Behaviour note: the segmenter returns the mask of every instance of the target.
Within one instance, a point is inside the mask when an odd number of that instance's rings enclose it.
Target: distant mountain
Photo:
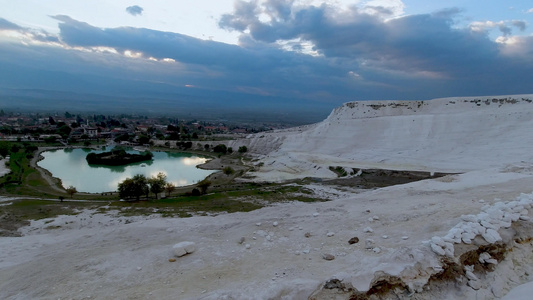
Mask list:
[[[303,100],[293,100],[264,96],[223,93],[218,92],[213,96],[210,91],[199,91],[192,89],[188,91],[172,92],[163,90],[151,93],[146,91],[135,93],[130,92],[118,95],[86,93],[43,89],[24,89],[0,88],[0,105],[3,109],[21,111],[27,111],[68,112],[114,114],[118,113],[152,115],[160,115],[204,119],[228,119],[237,121],[256,122],[279,122],[296,125],[316,122],[324,118],[331,107],[326,104],[309,103]]]

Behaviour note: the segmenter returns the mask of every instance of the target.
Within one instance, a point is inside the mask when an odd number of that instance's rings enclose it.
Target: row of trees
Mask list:
[[[155,176],[148,178],[142,174],[138,174],[119,183],[118,188],[119,195],[121,198],[128,199],[134,198],[138,201],[142,195],[148,198],[150,192],[154,194],[157,200],[159,193],[165,191],[167,196],[176,189],[174,184],[166,181],[166,175],[160,172]],[[211,184],[210,180],[204,179],[196,184],[197,188],[194,188],[191,194],[194,196],[198,196],[206,193]]]
[[[148,198],[150,192],[154,194],[157,200],[159,194],[164,191],[167,193],[167,196],[173,191],[175,190],[175,184],[166,181],[166,175],[160,172],[155,176],[148,178],[141,174],[137,174],[132,178],[128,178],[121,182],[118,186],[119,196],[122,198],[135,198],[136,200],[140,200],[140,197],[144,195]]]

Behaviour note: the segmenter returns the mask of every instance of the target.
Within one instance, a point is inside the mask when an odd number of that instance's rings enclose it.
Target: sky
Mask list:
[[[328,1],[304,0],[195,0],[192,6],[190,1],[68,0],[0,0],[0,85],[0,89],[40,89],[78,93],[131,96],[175,95],[177,104],[181,95],[194,95],[219,103],[233,99],[253,105],[255,101],[285,103],[293,101],[299,105],[325,104],[331,106],[354,100],[419,100],[453,96],[472,96],[533,93],[533,4],[526,1],[449,0],[443,1],[412,0]]]

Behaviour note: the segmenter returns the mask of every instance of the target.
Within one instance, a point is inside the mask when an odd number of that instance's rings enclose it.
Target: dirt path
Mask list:
[[[34,168],[39,171],[40,174],[45,180],[52,189],[56,191],[61,193],[65,193],[65,189],[58,187],[61,185],[61,181],[58,179],[53,177],[51,173],[43,168],[39,167],[37,163],[44,158],[41,154],[42,152],[54,149],[57,149],[57,147],[39,147],[39,149],[33,158],[31,159],[30,164],[31,167]]]

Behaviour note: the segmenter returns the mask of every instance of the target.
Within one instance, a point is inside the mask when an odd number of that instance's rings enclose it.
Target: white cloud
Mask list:
[[[349,71],[348,74],[351,78],[358,79],[362,79],[362,76],[352,71]]]
[[[529,13],[533,13],[533,8],[530,9],[525,12]]]

